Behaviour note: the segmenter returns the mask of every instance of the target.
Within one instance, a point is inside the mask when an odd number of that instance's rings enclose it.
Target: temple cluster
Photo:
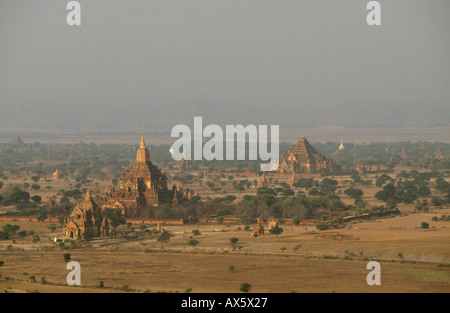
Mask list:
[[[136,160],[132,166],[122,173],[119,181],[119,185],[117,189],[113,186],[107,188],[97,203],[92,200],[90,192],[87,193],[85,199],[76,206],[64,223],[64,230],[66,238],[81,238],[87,231],[95,237],[107,236],[109,231],[108,219],[102,215],[107,210],[119,211],[123,217],[138,217],[144,215],[149,208],[158,206],[162,204],[178,204],[190,200],[199,194],[184,190],[174,184],[172,188],[168,188],[168,180],[165,174],[156,166],[151,162],[149,152],[145,145],[144,137],[142,133],[141,143],[136,156]]]

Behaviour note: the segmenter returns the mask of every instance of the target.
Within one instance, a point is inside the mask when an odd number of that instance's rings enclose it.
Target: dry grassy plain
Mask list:
[[[41,237],[41,243],[32,243],[30,236],[0,241],[0,261],[5,262],[0,268],[0,290],[19,292],[178,292],[239,292],[240,285],[246,282],[252,286],[252,292],[413,292],[450,292],[450,223],[430,220],[435,216],[450,215],[450,208],[438,209],[434,206],[429,213],[413,213],[414,205],[399,204],[401,215],[397,217],[347,223],[346,228],[321,232],[312,227],[283,225],[284,232],[277,237],[267,233],[259,237],[250,237],[250,231],[243,230],[245,225],[189,225],[164,227],[174,235],[168,243],[162,244],[156,241],[156,237],[143,234],[136,240],[114,239],[96,239],[88,243],[80,243],[79,247],[66,250],[52,242],[53,237],[62,237],[62,227],[58,224],[54,233],[48,229],[49,223],[27,222],[0,222],[0,228],[8,223],[19,225],[21,230],[33,231]],[[48,179],[39,181],[41,189],[29,193],[41,195],[44,201],[61,189],[72,190],[74,183],[64,179],[56,182]],[[71,287],[66,284],[67,269],[63,254],[68,252],[81,266],[81,286]],[[371,259],[381,263],[381,286],[369,286],[366,282],[367,271],[366,266]],[[380,188],[375,186],[360,187],[364,192],[363,198],[370,206],[384,204],[373,197]],[[215,193],[198,181],[186,187],[199,191],[200,195],[214,198],[225,194]],[[251,189],[241,194],[233,190],[231,182],[224,178],[226,194],[234,194],[238,201],[246,194],[255,194]],[[87,185],[95,194],[101,193],[110,181],[94,181]],[[202,234],[192,237],[200,242],[195,247],[188,245],[193,229],[199,229]],[[32,182],[30,178],[19,177],[8,179],[7,184]],[[238,248],[234,251],[229,243],[232,237],[239,237]],[[334,177],[343,188],[348,188],[345,181],[350,177]],[[340,197],[348,205],[355,201],[341,192]],[[421,222],[429,223],[430,229],[421,229]],[[365,175],[363,179],[375,179],[375,175]],[[251,182],[258,177],[247,177]],[[99,288],[100,281],[104,283],[104,288]],[[2,207],[3,212],[13,209]],[[289,181],[285,177],[278,182]],[[43,277],[47,283],[40,283]]]
[[[285,231],[277,237],[269,234],[255,238],[250,236],[249,231],[238,230],[239,225],[213,225],[169,226],[165,228],[175,235],[168,243],[162,244],[149,236],[134,241],[97,239],[76,249],[64,250],[51,242],[52,237],[61,235],[61,228],[51,234],[44,223],[30,222],[15,222],[24,230],[34,230],[41,238],[41,243],[32,243],[30,237],[0,242],[0,260],[5,262],[0,268],[0,289],[18,292],[118,292],[127,291],[146,292],[183,292],[190,288],[193,292],[239,292],[240,283],[248,282],[252,287],[252,292],[422,292],[450,292],[450,228],[448,222],[431,222],[431,216],[447,214],[449,210],[440,210],[436,213],[412,214],[398,217],[352,224],[345,229],[336,230],[341,235],[341,240],[333,239],[332,232],[317,232],[313,227],[295,226],[284,226]],[[67,252],[71,253],[72,260],[80,262],[82,284],[78,287],[66,286],[66,276],[69,272],[62,255]],[[381,267],[381,286],[369,286],[366,282],[368,260],[380,261]],[[194,247],[187,245],[193,229],[199,229],[202,234],[192,237],[200,242]],[[229,240],[232,236],[239,238],[240,249],[232,250]],[[419,229],[422,221],[430,222],[430,229]],[[105,288],[98,288],[101,280]],[[47,283],[41,284],[43,276]],[[32,275],[37,282],[32,282]]]

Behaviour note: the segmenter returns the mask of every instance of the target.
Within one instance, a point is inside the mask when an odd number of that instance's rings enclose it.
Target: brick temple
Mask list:
[[[281,155],[279,165],[277,171],[283,173],[312,173],[323,172],[328,174],[338,169],[336,162],[334,160],[326,158],[324,153],[319,153],[317,149],[309,143],[305,137],[301,137],[295,145],[293,146],[286,152]]]
[[[140,216],[146,208],[158,206],[162,204],[177,204],[191,199],[192,195],[190,191],[184,191],[178,186],[174,185],[169,190],[167,176],[156,166],[150,160],[150,155],[148,150],[145,145],[144,135],[142,132],[141,142],[136,155],[136,161],[121,175],[117,191],[114,186],[106,189],[104,194],[101,198],[100,203],[102,209],[116,209],[121,211],[124,216],[131,217]]]
[[[69,215],[64,222],[63,228],[65,237],[73,239],[83,238],[88,232],[91,237],[104,237],[109,235],[109,220],[103,215],[101,210],[97,203],[92,199],[90,190],[88,190],[83,201],[77,203],[77,204],[73,210]]]

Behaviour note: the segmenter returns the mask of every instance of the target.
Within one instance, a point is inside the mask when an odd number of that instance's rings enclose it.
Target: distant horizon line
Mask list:
[[[125,128],[122,129],[118,128],[64,128],[41,128],[3,127],[5,128],[0,127],[0,134],[3,132],[13,133],[22,132],[37,132],[51,133],[49,132],[85,133],[118,132],[116,133],[135,132],[141,133],[143,131],[154,132],[165,131],[170,132],[172,127],[162,128],[141,128],[143,127]],[[302,127],[284,126],[280,125],[280,129],[291,130],[298,130],[319,129],[323,130],[330,129],[374,129],[378,130],[387,129],[441,129],[439,128],[450,129],[450,123],[443,126],[422,126],[405,125],[394,127],[388,127],[382,126],[378,127],[370,126],[365,127],[361,126],[351,127],[335,125],[326,125],[311,127]]]
[[[363,143],[380,142],[399,142],[403,141],[412,142],[421,142],[419,141],[450,143],[450,125],[442,127],[415,127],[375,128],[371,127],[363,128],[349,128],[336,126],[318,127],[313,128],[309,127],[280,127],[280,142],[296,143],[301,136],[305,137],[312,143],[340,142],[341,141],[355,143],[359,144]],[[57,143],[63,143],[67,144],[78,143],[81,141],[88,143],[107,144],[115,143],[120,144],[127,144],[139,143],[141,133],[143,131],[149,144],[159,145],[164,144],[172,144],[175,139],[170,136],[170,129],[152,128],[114,129],[96,129],[63,129],[45,129],[24,129],[0,128],[0,143],[10,143],[18,132],[24,142]]]

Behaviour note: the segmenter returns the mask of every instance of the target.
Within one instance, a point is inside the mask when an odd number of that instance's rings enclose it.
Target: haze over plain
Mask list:
[[[118,1],[81,1],[82,26],[72,28],[66,24],[66,2],[5,0],[0,3],[0,123],[2,131],[37,130],[96,130],[169,129],[178,124],[192,124],[194,116],[202,116],[207,124],[279,124],[282,129],[335,127],[356,128],[442,127],[449,126],[450,110],[450,39],[448,35],[450,3],[445,0],[424,3],[420,1],[380,1],[382,8],[382,26],[367,26],[367,3],[355,0],[335,1],[234,1]]]

